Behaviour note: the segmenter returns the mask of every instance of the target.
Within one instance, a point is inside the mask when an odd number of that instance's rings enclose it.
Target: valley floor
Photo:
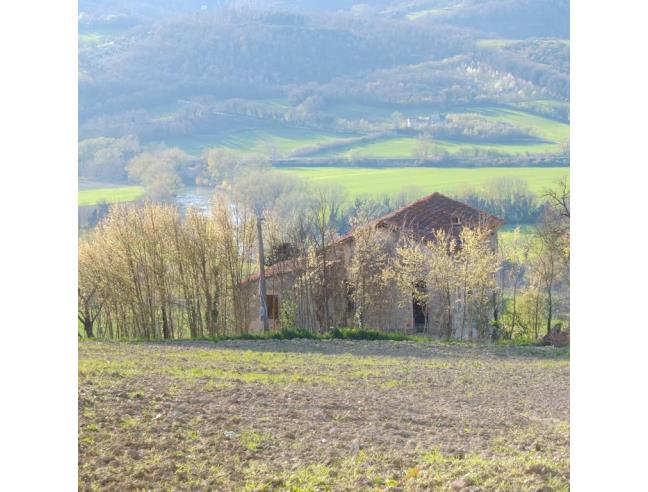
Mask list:
[[[569,490],[569,353],[559,349],[435,343],[353,341],[270,340],[180,343],[143,343],[79,342],[79,490],[87,490],[375,490],[453,490],[474,491],[501,490]]]

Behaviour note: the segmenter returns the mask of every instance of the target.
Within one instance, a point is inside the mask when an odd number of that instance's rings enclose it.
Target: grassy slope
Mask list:
[[[345,157],[351,159],[355,157],[410,158],[415,156],[415,152],[420,144],[418,138],[407,137],[405,138],[386,138],[376,142],[351,146],[346,149],[329,154],[322,154],[318,156],[332,155]],[[431,153],[447,152],[451,154],[478,149],[482,151],[492,151],[500,153],[517,155],[531,153],[560,153],[560,145],[553,143],[507,144],[495,143],[485,143],[475,144],[471,142],[463,141],[434,140]]]
[[[448,113],[475,113],[488,120],[508,123],[523,129],[529,129],[533,135],[546,141],[525,144],[515,143],[478,143],[468,140],[434,140],[433,152],[441,152],[456,153],[462,150],[471,150],[492,151],[513,155],[531,153],[559,153],[562,149],[562,145],[569,142],[570,125],[555,120],[520,110],[504,107],[478,106],[467,106]],[[419,144],[418,138],[396,138],[392,137],[369,143],[353,145],[328,153],[319,154],[319,156],[358,157],[411,158]],[[339,105],[334,108],[335,112],[348,118],[357,118],[361,115],[366,118],[385,121],[390,118],[393,108],[378,108],[353,104],[355,105]],[[415,117],[419,115],[427,115],[438,111],[431,108],[422,107],[405,109],[400,112],[409,117]]]
[[[253,126],[237,127],[210,134],[196,134],[180,138],[168,139],[164,142],[170,146],[177,146],[191,154],[198,155],[210,147],[225,147],[244,154],[271,155],[284,156],[297,149],[350,137],[352,134],[283,126],[279,123],[275,126]],[[560,153],[562,143],[569,142],[569,125],[520,110],[503,107],[469,106],[457,109],[449,113],[476,113],[490,120],[507,122],[519,127],[531,129],[534,135],[547,141],[526,144],[478,143],[469,140],[459,141],[437,140],[435,144],[435,150],[456,153],[463,149],[476,149],[511,154],[540,153]],[[411,158],[418,144],[417,138],[387,138],[372,143],[353,145],[333,151],[316,154],[320,157],[332,156],[357,157]],[[331,107],[326,114],[351,120],[366,119],[373,121],[389,121],[393,112],[398,110],[407,117],[413,117],[437,113],[440,109],[425,106],[415,107],[382,107],[357,104],[339,104]]]
[[[559,178],[569,173],[568,168],[383,168],[379,169],[363,168],[314,167],[312,168],[291,168],[278,171],[296,175],[315,183],[330,183],[345,187],[351,196],[367,194],[372,195],[391,194],[399,192],[404,188],[419,187],[426,193],[437,191],[445,193],[455,192],[464,187],[477,187],[485,181],[502,176],[526,179],[531,190],[538,192],[551,185]]]
[[[460,112],[471,113],[476,113],[489,120],[509,123],[520,128],[530,128],[538,137],[555,142],[562,143],[569,142],[570,128],[569,124],[564,123],[548,118],[519,110],[504,108],[477,107],[471,108],[469,107]]]
[[[83,190],[78,192],[78,206],[93,205],[103,202],[112,203],[134,201],[142,197],[144,193],[142,186],[128,186],[124,187],[117,187]]]
[[[302,128],[284,127],[279,126],[275,128],[247,128],[233,129],[225,132],[212,134],[197,134],[186,137],[166,140],[166,144],[170,146],[178,146],[190,154],[199,155],[205,150],[212,147],[225,147],[246,154],[272,155],[273,151],[279,154],[286,154],[295,149],[347,137],[350,136],[327,132],[320,132]]]

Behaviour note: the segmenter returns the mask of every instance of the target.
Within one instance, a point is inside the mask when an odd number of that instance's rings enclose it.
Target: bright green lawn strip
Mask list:
[[[459,113],[475,113],[489,120],[509,123],[517,127],[531,129],[536,136],[555,142],[565,143],[569,141],[570,133],[570,125],[552,119],[518,110],[501,107],[467,107]]]
[[[420,139],[413,137],[388,137],[374,142],[357,144],[335,152],[317,154],[318,157],[334,156],[350,159],[363,157],[380,158],[413,158],[420,145]],[[561,146],[555,143],[545,142],[523,144],[487,143],[479,143],[464,141],[439,140],[432,140],[431,154],[438,154],[444,152],[454,154],[464,151],[470,152],[475,150],[486,151],[492,151],[504,154],[515,155],[541,153],[561,153]]]
[[[286,154],[299,148],[324,143],[350,136],[352,135],[342,135],[330,132],[318,132],[307,129],[295,128],[279,128],[271,129],[249,128],[241,128],[214,134],[197,134],[186,137],[166,140],[166,144],[170,146],[177,146],[191,154],[198,155],[208,148],[217,147],[223,147],[249,155],[255,154],[268,155],[275,153]]]
[[[346,188],[350,199],[362,195],[380,196],[385,194],[391,195],[412,187],[422,188],[422,196],[436,191],[448,194],[457,192],[466,187],[479,188],[484,182],[500,177],[520,178],[527,181],[531,191],[538,193],[551,186],[559,179],[569,174],[569,168],[434,168],[428,167],[374,168],[309,167],[297,168],[284,168],[277,171],[297,176],[317,184],[332,184]]]
[[[111,203],[125,202],[134,201],[142,197],[144,193],[144,189],[140,186],[129,186],[125,187],[105,188],[98,189],[84,190],[78,192],[78,206],[95,205],[102,202]]]
[[[569,141],[569,124],[518,109],[502,106],[464,106],[442,110],[438,107],[427,105],[393,107],[347,103],[332,105],[326,112],[334,116],[350,119],[389,120],[394,112],[399,112],[407,117],[427,116],[440,113],[453,114],[473,113],[493,121],[506,122],[523,129],[531,129],[536,136],[550,141],[563,143]],[[529,104],[563,105],[567,103],[552,100],[526,101]],[[466,142],[466,145],[480,145],[473,142]],[[517,103],[522,108],[525,103]]]

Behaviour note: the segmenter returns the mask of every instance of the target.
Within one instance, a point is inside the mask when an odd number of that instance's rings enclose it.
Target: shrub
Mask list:
[[[401,333],[382,332],[374,330],[369,330],[350,328],[335,328],[327,333],[328,338],[348,340],[383,340],[402,341],[413,340],[415,339]]]

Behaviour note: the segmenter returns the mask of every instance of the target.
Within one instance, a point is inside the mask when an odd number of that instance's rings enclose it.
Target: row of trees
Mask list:
[[[190,208],[183,217],[175,206],[151,203],[141,206],[114,206],[97,228],[80,239],[79,254],[79,317],[88,336],[163,338],[211,336],[226,333],[241,333],[248,328],[250,303],[259,303],[255,290],[242,282],[257,270],[257,222],[262,219],[270,256],[278,259],[303,258],[314,277],[304,286],[303,295],[314,298],[312,316],[324,324],[328,316],[324,305],[331,288],[328,284],[330,258],[316,253],[326,249],[335,238],[345,197],[339,188],[329,187],[308,190],[300,180],[279,178],[276,174],[257,173],[241,176],[227,197],[221,196],[214,199],[211,212],[206,216]]]
[[[168,148],[164,146],[141,146],[136,136],[131,135],[123,138],[101,138],[85,140],[79,144],[79,174],[87,178],[110,181],[123,181],[127,179],[141,184],[146,188],[147,198],[157,201],[171,201],[182,185],[217,186],[229,186],[237,176],[269,169],[269,159],[258,155],[247,155],[225,148],[213,148],[206,150],[200,158],[193,157],[178,148]],[[465,189],[457,196],[460,200],[499,216],[512,223],[532,223],[540,216],[541,205],[524,181],[502,178],[488,183],[481,190]],[[422,134],[412,156],[422,163],[430,164],[435,159],[445,163],[451,156],[439,154],[431,137]],[[341,148],[348,144],[349,139],[306,148],[299,155],[324,149]],[[459,155],[463,160],[457,163],[464,165],[471,159],[486,158],[492,160],[496,157],[479,153],[471,155],[464,152]],[[355,143],[369,141],[379,135],[354,139]],[[523,157],[516,157],[518,164],[523,164]],[[268,147],[268,155],[277,155]]]
[[[216,199],[211,215],[205,216],[191,209],[182,220],[177,209],[171,205],[151,204],[141,207],[117,205],[112,208],[108,216],[92,234],[81,239],[79,246],[79,318],[88,336],[162,338],[197,337],[242,331],[247,325],[247,304],[240,287],[241,281],[251,273],[255,240],[254,218],[245,205]]]
[[[466,336],[475,324],[481,337],[493,336],[539,338],[557,321],[568,322],[569,277],[569,190],[567,184],[547,195],[544,213],[531,234],[514,233],[495,250],[484,230],[465,228],[457,238],[437,231],[434,242],[422,242],[405,234],[393,245],[377,229],[365,226],[373,219],[415,198],[417,191],[394,200],[356,199],[348,209],[343,190],[332,187],[312,188],[299,180],[261,172],[238,177],[228,196],[216,198],[208,216],[189,209],[184,216],[172,205],[114,206],[95,231],[81,238],[79,250],[79,316],[87,334],[114,337],[196,337],[226,333],[240,333],[249,327],[250,307],[259,303],[255,285],[241,282],[257,269],[256,226],[262,218],[268,265],[288,260],[298,279],[285,285],[287,295],[280,312],[284,326],[328,328],[335,321],[330,309],[331,302],[344,288],[353,308],[346,323],[369,328],[375,321],[366,315],[383,303],[411,303],[413,298],[422,305],[443,306],[431,322],[447,336]],[[331,246],[338,235],[352,226],[354,230],[354,255],[347,259],[340,277],[341,258]],[[493,311],[497,311],[497,325],[491,325]],[[395,287],[397,295],[385,294]]]
[[[217,200],[209,217],[190,210],[183,220],[173,206],[151,204],[141,207],[116,206],[92,235],[81,240],[79,251],[79,317],[87,336],[159,338],[197,337],[246,332],[250,319],[250,307],[257,303],[255,286],[242,283],[254,270],[257,216],[252,208]],[[344,270],[348,292],[353,302],[352,324],[366,328],[365,313],[379,302],[395,302],[415,296],[423,304],[429,304],[433,296],[442,292],[447,306],[444,334],[451,337],[455,293],[460,292],[463,305],[461,337],[468,319],[477,319],[483,336],[487,333],[498,261],[485,232],[466,228],[461,234],[462,249],[457,249],[455,240],[440,231],[433,242],[416,241],[405,234],[394,250],[374,227],[367,227],[368,211],[364,207],[351,223],[358,228],[354,238],[354,254]],[[286,286],[287,297],[282,302],[282,319],[291,326],[328,328],[337,318],[330,312],[331,300],[340,286],[340,259],[331,248],[342,197],[330,189],[321,189],[314,194],[307,210],[293,214],[292,221],[284,225],[277,213],[266,213],[266,236],[270,250],[275,252],[287,244],[291,245],[287,258],[293,262],[291,269],[299,273],[295,284]],[[394,299],[384,299],[384,293],[393,285],[402,295]],[[421,283],[434,287],[422,291]]]
[[[521,141],[528,141],[534,138],[527,129],[519,128],[509,123],[488,120],[480,115],[468,113],[469,114],[452,114],[409,119],[410,126],[422,131],[424,137],[466,141],[508,142]]]
[[[436,319],[442,334],[447,338],[472,336],[473,326],[477,329],[478,336],[484,340],[491,335],[492,326],[490,322],[497,302],[497,287],[495,275],[500,268],[501,263],[490,237],[490,232],[479,227],[473,228],[464,227],[457,238],[442,230],[436,231],[432,241],[420,241],[404,235],[396,246],[393,257],[387,263],[382,275],[386,283],[393,282],[399,292],[408,293],[407,297],[401,297],[401,303],[409,302],[409,295],[421,306],[437,306]],[[424,309],[425,325],[429,326],[429,309]]]
[[[499,177],[484,182],[480,188],[467,187],[455,194],[457,199],[474,207],[488,212],[503,219],[508,223],[517,224],[534,224],[539,220],[546,205],[546,201],[531,191],[526,180],[520,178],[506,177]]]
[[[382,301],[386,284],[395,284],[400,292],[406,292],[420,304],[444,306],[435,322],[446,336],[463,337],[471,321],[476,326],[480,337],[522,338],[536,340],[557,327],[564,329],[569,327],[570,195],[568,180],[563,179],[553,188],[545,191],[542,197],[532,197],[536,220],[523,230],[519,227],[501,237],[497,249],[493,249],[486,230],[464,228],[457,239],[441,231],[436,232],[434,241],[428,242],[413,239],[406,234],[387,257],[382,235],[370,228],[357,228],[354,235],[355,251],[348,270],[354,303],[354,324],[363,326],[363,315],[371,306]],[[527,200],[518,200],[527,190],[523,183],[501,178],[487,185],[490,208],[499,205],[494,213],[525,208]],[[361,225],[371,214],[363,214],[361,206],[356,208]],[[401,302],[411,302],[409,296],[400,297]],[[371,201],[362,204],[371,210]],[[495,323],[490,324],[494,313]]]
[[[566,180],[562,180],[557,188],[546,191],[544,195],[546,202],[542,215],[529,234],[523,234],[517,228],[508,240],[500,245],[504,266],[501,272],[501,283],[503,290],[502,336],[509,338],[522,338],[534,339],[559,327],[563,328],[569,325],[570,249],[570,195],[569,186]]]
[[[246,174],[269,167],[265,158],[247,156],[224,148],[213,148],[205,151],[201,158],[194,158],[179,148],[160,145],[142,146],[134,134],[123,138],[100,138],[83,140],[79,145],[79,174],[86,178],[116,182],[128,180],[141,184],[145,188],[147,198],[157,202],[170,202],[182,185],[206,185],[210,186],[226,184],[239,174]]]

